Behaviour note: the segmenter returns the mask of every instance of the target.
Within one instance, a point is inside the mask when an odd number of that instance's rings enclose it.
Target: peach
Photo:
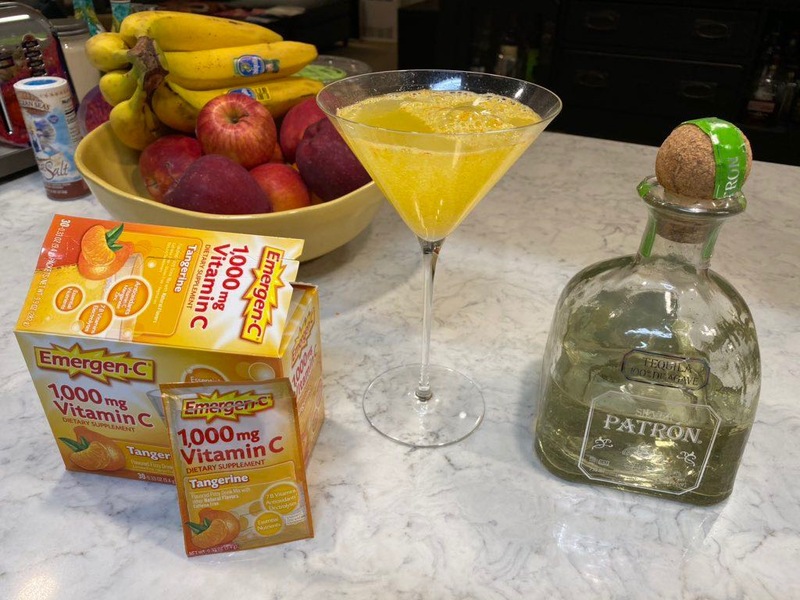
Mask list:
[[[309,126],[323,119],[327,119],[326,115],[318,106],[315,98],[308,98],[291,108],[283,118],[279,133],[279,141],[285,161],[289,163],[294,163],[298,146],[303,137],[306,130]]]
[[[249,172],[264,192],[271,203],[274,212],[306,207],[311,205],[310,193],[304,181],[297,171],[287,164],[273,163],[268,163],[256,167]]]
[[[271,203],[257,182],[244,167],[225,156],[210,154],[203,156],[192,163],[178,183],[165,198],[165,203],[183,209],[216,214],[246,214],[271,212]]]

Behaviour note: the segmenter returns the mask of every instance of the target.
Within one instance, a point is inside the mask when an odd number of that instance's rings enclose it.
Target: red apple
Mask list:
[[[249,171],[269,199],[275,212],[305,207],[311,205],[310,193],[304,181],[297,171],[287,164],[267,163],[256,167]]]
[[[165,203],[183,209],[216,214],[247,214],[271,212],[271,204],[259,185],[244,167],[224,156],[211,154],[202,156],[191,164],[178,183],[165,197]]]
[[[325,202],[347,194],[368,183],[372,179],[330,121],[326,118],[311,125],[306,131],[297,149],[296,160],[300,174],[310,190]]]
[[[140,155],[139,162],[139,170],[145,185],[152,198],[162,203],[165,196],[177,183],[188,167],[202,155],[202,149],[198,140],[192,137],[183,135],[168,135],[158,139],[147,146]]]
[[[327,118],[325,114],[318,106],[315,98],[308,98],[290,109],[283,118],[281,125],[279,142],[286,162],[294,164],[296,157],[296,149],[302,139],[307,128],[314,123]]]
[[[196,125],[196,135],[202,146],[204,154],[215,154],[225,156],[249,169],[269,161],[272,156],[277,138],[277,132],[274,120],[270,112],[256,100],[240,93],[229,93],[217,97],[208,102],[199,112]]]

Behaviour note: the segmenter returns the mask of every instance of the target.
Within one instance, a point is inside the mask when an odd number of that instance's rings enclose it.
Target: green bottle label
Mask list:
[[[712,117],[687,121],[683,123],[696,126],[708,136],[712,144],[716,166],[714,198],[728,197],[741,190],[746,175],[747,157],[745,140],[741,131],[734,125],[721,119]]]

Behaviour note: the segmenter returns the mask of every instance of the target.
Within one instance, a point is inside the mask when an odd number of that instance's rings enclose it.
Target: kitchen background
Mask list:
[[[750,139],[757,159],[800,165],[800,99],[797,92],[800,31],[800,4],[792,0],[700,0],[691,3],[678,0],[537,0],[495,0],[491,2],[438,0],[398,8],[398,67],[447,67],[504,72],[529,79],[553,89],[564,100],[564,109],[549,130],[658,146],[679,121],[702,116],[717,116],[738,124]]]
[[[290,38],[316,44],[320,52],[364,60],[373,70],[400,68],[450,68],[498,72],[534,81],[554,90],[564,100],[564,109],[549,130],[651,145],[659,145],[678,122],[702,116],[714,116],[733,121],[745,131],[759,160],[800,165],[800,95],[796,89],[800,60],[800,5],[794,0],[700,0],[690,3],[674,0],[387,0],[233,0],[222,2],[184,2],[176,0],[157,3],[160,7],[223,14],[261,22]],[[71,10],[59,0],[26,1],[54,18]],[[109,0],[94,0],[98,14],[107,12]]]

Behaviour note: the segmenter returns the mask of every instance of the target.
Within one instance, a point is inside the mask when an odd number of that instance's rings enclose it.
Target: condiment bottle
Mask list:
[[[16,95],[24,116],[24,120],[39,170],[43,179],[44,187],[48,197],[55,200],[69,200],[87,195],[90,191],[75,162],[75,151],[81,138],[74,105],[72,92],[66,79],[57,77],[46,76],[28,78],[14,84]]]
[[[537,455],[548,469],[564,479],[605,485],[703,505],[720,502],[731,494],[737,469],[754,420],[760,389],[760,355],[754,322],[747,305],[731,284],[708,267],[723,220],[744,211],[747,202],[740,189],[750,169],[750,144],[736,126],[718,119],[702,119],[682,124],[671,133],[658,152],[655,177],[645,178],[637,188],[650,213],[638,254],[597,263],[574,275],[558,301],[545,353],[535,430]]]

